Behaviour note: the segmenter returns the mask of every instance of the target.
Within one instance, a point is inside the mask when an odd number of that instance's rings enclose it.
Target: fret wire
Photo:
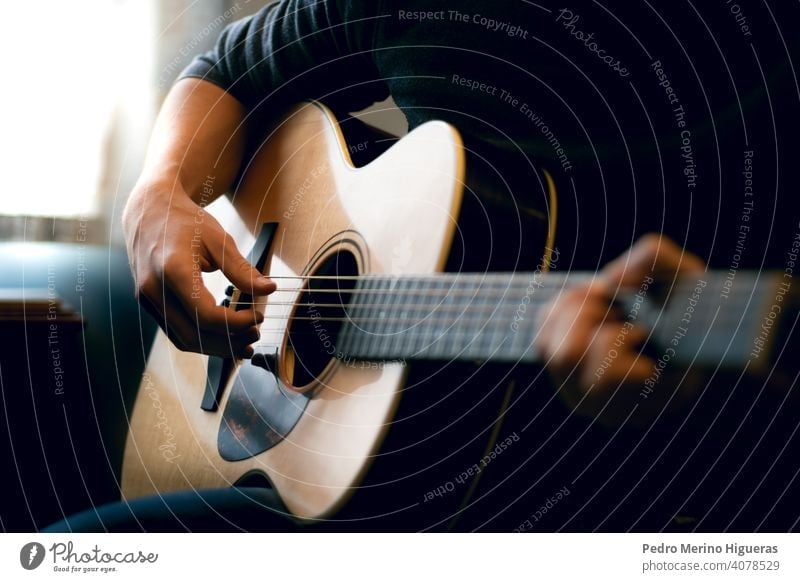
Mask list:
[[[448,295],[448,300],[454,302],[460,310],[459,316],[454,320],[452,324],[443,329],[438,342],[438,347],[441,353],[453,354],[458,349],[459,341],[459,335],[469,335],[471,331],[470,321],[478,310],[476,309],[484,297],[484,290],[485,280],[482,280],[479,285],[474,286],[472,294],[467,301],[463,301],[462,296],[450,293]]]
[[[398,295],[393,293],[385,296],[385,302],[381,311],[381,327],[378,331],[378,337],[375,342],[375,346],[379,353],[388,353],[391,342],[394,322],[392,314],[393,310],[393,301],[398,300]],[[386,279],[378,285],[390,290],[396,290],[397,278]]]
[[[430,280],[425,282],[425,293],[422,300],[422,305],[427,315],[425,315],[419,323],[420,333],[419,339],[417,343],[415,355],[426,354],[430,347],[430,338],[432,335],[431,328],[434,319],[430,317],[431,313],[429,302],[431,305],[436,298],[436,294],[429,286],[434,282]]]
[[[495,306],[495,309],[492,313],[490,324],[492,326],[492,330],[488,340],[490,346],[500,345],[502,344],[497,343],[497,337],[500,332],[501,324],[500,326],[500,321],[506,319],[502,315],[505,308],[511,305],[502,303]]]
[[[440,357],[446,354],[449,341],[452,341],[451,332],[460,324],[465,306],[461,305],[462,309],[461,313],[454,318],[450,317],[448,322],[446,321],[442,324],[443,319],[440,314],[447,301],[452,300],[450,293],[452,286],[442,296],[442,298],[435,306],[432,319],[433,323],[431,344],[429,357]],[[437,281],[433,283],[434,290],[442,294],[443,289],[439,289],[441,282]]]
[[[376,324],[370,327],[365,325],[368,333],[362,334],[362,339],[363,349],[370,350],[374,348],[376,340],[376,336],[379,330]],[[378,277],[367,281],[368,285],[377,292],[381,292],[380,301],[385,302],[386,298],[381,288],[384,278]],[[365,312],[364,319],[368,318],[372,320],[368,323],[375,323],[375,316],[381,307],[372,307],[366,309]],[[381,303],[382,307],[385,303]]]
[[[358,353],[364,349],[364,344],[368,333],[364,326],[360,325],[353,319],[344,326],[351,328],[354,340],[353,353]],[[355,293],[362,294],[371,284],[368,279],[361,279],[357,284],[354,290]],[[366,319],[369,308],[362,307],[358,307],[359,313],[358,319]],[[352,301],[353,294],[351,295],[351,303]]]
[[[442,337],[438,347],[442,356],[452,354],[454,351],[455,346],[453,328],[460,324],[461,317],[464,313],[465,305],[453,304],[454,296],[450,294],[448,289],[448,292],[440,303],[439,309],[446,311],[458,310],[459,314],[454,320],[452,325],[447,329],[447,333]]]
[[[439,309],[443,304],[446,298],[452,290],[454,284],[447,288],[447,293],[444,294],[446,282],[442,280],[434,280],[431,282],[434,292],[434,297],[442,297],[439,301],[433,300],[430,321],[430,328],[431,332],[427,348],[429,358],[438,358],[437,353],[443,353],[445,346],[444,337],[456,327],[463,318],[459,316],[455,318],[449,317],[444,317],[439,313]],[[468,299],[469,304],[473,303],[476,292],[477,291],[473,290],[473,296]]]
[[[375,308],[375,312],[374,316],[378,319],[377,324],[374,330],[374,336],[371,343],[372,349],[377,351],[378,356],[382,356],[381,348],[387,332],[387,326],[390,322],[389,313],[389,305],[394,294],[392,293],[387,293],[382,296],[383,304],[380,308]],[[389,291],[390,281],[384,277],[378,279],[376,284],[378,289],[382,291]]]
[[[374,343],[379,355],[389,351],[387,349],[390,336],[390,330],[392,322],[392,301],[398,297],[395,293],[384,296],[385,300],[384,305],[379,310],[380,326],[376,331],[377,337]],[[378,283],[379,288],[384,288],[391,289],[393,283],[398,280],[384,279]]]

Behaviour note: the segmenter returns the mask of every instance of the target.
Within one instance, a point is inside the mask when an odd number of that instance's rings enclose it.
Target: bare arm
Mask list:
[[[242,121],[245,114],[244,108],[236,99],[214,84],[194,78],[186,78],[176,83],[168,95],[159,114],[149,145],[140,183],[162,183],[168,180],[177,180],[185,192],[196,202],[200,201],[201,185],[208,175],[213,175],[220,194],[230,187],[241,162],[243,143]]]
[[[236,99],[214,84],[197,79],[187,78],[177,83],[170,92],[159,115],[148,149],[144,169],[130,197],[123,215],[123,226],[129,258],[135,278],[137,297],[177,346],[183,349],[221,355],[246,355],[251,351],[250,344],[258,339],[257,326],[264,316],[254,311],[233,311],[220,307],[199,278],[199,271],[221,270],[233,284],[258,296],[271,292],[276,286],[248,264],[238,251],[233,241],[215,220],[201,209],[230,188],[240,166],[244,141],[242,124],[244,109]]]

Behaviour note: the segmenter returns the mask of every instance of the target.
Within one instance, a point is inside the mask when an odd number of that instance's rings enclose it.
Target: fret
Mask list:
[[[475,319],[480,318],[482,314],[476,303],[480,295],[480,291],[472,277],[459,277],[457,283],[453,287],[454,292],[452,301],[456,308],[457,317],[449,331],[448,345],[450,346],[449,359],[457,358],[464,359],[470,356],[470,351],[473,347],[472,340],[476,337],[473,327]]]
[[[477,299],[481,296],[478,282],[466,277],[461,279],[456,287],[457,293],[454,297],[454,301],[458,306],[458,316],[450,331],[450,342],[452,349],[451,358],[455,357],[463,359],[470,358],[474,347],[475,332],[473,328],[475,324],[475,319],[480,318],[481,314],[480,309],[476,304]]]
[[[388,320],[386,312],[388,300],[390,296],[385,293],[389,284],[387,278],[377,278],[373,283],[371,288],[375,291],[367,300],[371,306],[367,311],[365,317],[365,322],[370,326],[368,327],[370,334],[369,343],[370,347],[378,358],[382,359],[385,354],[381,351],[382,341],[385,337],[385,333]]]
[[[430,300],[429,304],[427,327],[431,330],[427,340],[426,359],[436,359],[444,354],[444,336],[448,333],[448,329],[453,323],[452,318],[452,314],[448,314],[442,308],[443,302],[443,298],[454,283],[451,278],[437,277],[429,283],[429,294]]]
[[[375,315],[377,325],[376,334],[374,341],[375,349],[380,357],[384,359],[390,358],[394,355],[390,351],[392,334],[395,327],[395,323],[392,317],[392,302],[400,297],[392,288],[394,279],[390,277],[383,277],[379,280],[377,288],[380,292],[380,300],[375,302],[377,305]]]
[[[464,316],[461,322],[460,336],[464,356],[474,359],[485,353],[485,346],[486,340],[481,331],[485,327],[486,317],[484,311],[486,307],[486,301],[490,299],[492,286],[492,281],[487,278],[482,281],[476,283],[473,294],[465,310]]]
[[[489,353],[493,353],[499,355],[504,347],[509,348],[503,344],[506,337],[505,331],[508,307],[507,302],[509,296],[513,299],[516,280],[512,277],[505,288],[504,293],[500,301],[493,301],[494,308],[493,315],[489,321],[487,327],[489,332],[488,337]]]
[[[440,304],[440,309],[443,314],[449,314],[451,319],[450,324],[440,341],[435,355],[439,356],[443,359],[451,360],[457,353],[457,344],[455,340],[455,331],[458,327],[458,321],[461,316],[463,309],[456,296],[454,290],[461,286],[460,278],[456,275],[451,280],[445,291]]]
[[[432,300],[429,313],[430,341],[429,347],[425,355],[426,359],[438,359],[442,358],[446,355],[445,346],[446,341],[445,339],[449,332],[448,328],[453,322],[453,314],[442,308],[453,284],[452,279],[446,280],[438,278],[430,286]]]
[[[418,304],[418,298],[415,296],[413,300],[404,302],[403,313],[404,313],[402,333],[399,337],[398,348],[398,355],[405,358],[411,357],[414,352],[414,334],[416,333],[418,320],[416,313],[416,308]],[[417,287],[417,283],[415,279],[409,278],[401,279],[399,291],[407,296],[411,291]]]
[[[391,327],[392,333],[385,338],[383,349],[390,354],[390,359],[393,359],[405,357],[399,349],[403,342],[406,331],[408,309],[407,305],[409,302],[406,298],[409,291],[408,282],[406,278],[392,277],[390,288],[394,293],[390,303],[391,307],[389,317],[392,322]]]
[[[416,339],[415,344],[415,351],[416,357],[423,359],[429,359],[431,344],[435,332],[434,330],[436,314],[433,312],[433,308],[436,304],[436,299],[433,293],[433,280],[428,278],[424,278],[418,281],[417,287],[420,291],[418,307],[416,314],[417,325],[414,330],[413,334]]]
[[[367,341],[370,336],[369,329],[370,325],[368,317],[369,307],[365,307],[369,302],[372,295],[369,292],[363,293],[371,289],[372,279],[361,279],[356,286],[357,292],[351,301],[350,320],[345,327],[349,328],[353,338],[352,354],[366,354],[368,346]],[[362,300],[367,297],[367,301]]]

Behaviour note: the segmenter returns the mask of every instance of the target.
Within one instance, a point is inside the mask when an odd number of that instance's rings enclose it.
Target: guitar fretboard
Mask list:
[[[337,343],[340,352],[355,358],[371,360],[413,359],[451,360],[492,360],[504,362],[537,362],[539,358],[533,347],[544,314],[542,307],[573,284],[591,279],[592,274],[529,273],[453,274],[413,277],[368,276],[359,278],[349,297]],[[779,284],[779,277],[762,273],[741,272],[732,287],[723,272],[705,272],[701,276],[683,278],[659,289],[645,281],[639,289],[619,290],[614,305],[619,320],[652,330],[650,340],[673,360],[688,362],[740,365],[750,357],[765,312],[764,305],[775,298]]]

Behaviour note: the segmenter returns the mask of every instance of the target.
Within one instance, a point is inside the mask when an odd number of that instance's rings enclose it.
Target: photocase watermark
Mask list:
[[[170,425],[158,392],[152,379],[148,373],[143,373],[143,379],[144,389],[151,401],[152,405],[156,412],[156,417],[158,421],[152,428],[160,430],[164,441],[157,447],[162,456],[167,462],[172,463],[181,456],[177,451],[177,442],[176,437]]]
[[[690,130],[685,129],[680,132],[681,147],[680,147],[683,164],[683,168],[682,172],[685,178],[687,190],[692,190],[696,188],[698,176],[697,169],[692,142],[692,135]],[[682,105],[674,110],[676,119],[684,120],[685,112]]]
[[[250,3],[250,0],[243,0],[242,2],[238,2],[219,15],[191,37],[191,39],[178,49],[178,54],[166,65],[162,69],[158,79],[158,87],[162,88],[172,81],[176,75],[183,67],[188,58],[194,55],[194,54],[203,41],[218,31],[240,12],[244,6]]]
[[[289,203],[288,207],[284,212],[283,217],[287,220],[291,220],[294,216],[297,210],[303,202],[310,189],[314,184],[319,176],[328,171],[328,163],[322,163],[313,168],[301,185],[300,185]]]
[[[465,485],[468,481],[479,474],[492,462],[496,459],[512,445],[520,441],[520,436],[515,432],[502,440],[498,440],[493,448],[476,463],[466,469],[453,479],[447,481],[441,485],[425,493],[423,498],[423,502],[428,502],[433,500],[438,497],[443,497],[447,494],[455,491],[457,487]]]
[[[618,350],[624,346],[628,335],[633,328],[635,322],[638,318],[641,307],[645,299],[650,286],[654,281],[653,277],[649,275],[643,279],[638,290],[633,299],[633,303],[630,308],[625,321],[616,336],[613,345],[601,362],[595,372],[595,378],[598,380],[604,375],[606,371],[617,358],[619,354]]]
[[[59,302],[56,290],[56,279],[55,268],[52,264],[48,265],[47,278],[47,290],[48,306],[46,318],[48,322],[47,334],[47,339],[53,378],[54,388],[54,394],[60,396],[64,396],[65,380],[65,372],[59,337],[59,326],[58,322],[59,310]]]
[[[44,546],[37,542],[29,542],[23,546],[20,552],[20,565],[26,570],[33,570],[39,567],[45,559],[46,553]]]
[[[348,152],[352,155],[365,152],[369,149],[369,142],[370,141],[366,140],[361,142],[353,144],[348,144]]]
[[[76,272],[75,293],[82,293],[85,291],[86,277],[88,269],[85,258],[86,252],[86,243],[88,240],[88,221],[86,217],[82,216],[78,218],[78,225],[76,233],[77,251],[78,256],[76,264]]]
[[[491,32],[504,34],[511,38],[518,38],[526,40],[529,38],[529,31],[525,28],[508,21],[491,18],[478,13],[461,12],[454,9],[446,10],[418,11],[398,10],[398,20],[415,22],[438,21],[464,23],[477,26]]]
[[[677,354],[677,350],[682,339],[687,335],[690,325],[703,291],[707,287],[707,283],[704,279],[699,279],[689,296],[682,316],[677,326],[664,351],[654,364],[652,373],[644,382],[644,386],[640,393],[641,399],[647,399],[653,392],[670,362]]]
[[[744,37],[752,37],[752,32],[750,28],[748,20],[743,11],[740,5],[732,0],[726,0],[726,4],[729,8],[729,10],[741,32]]]
[[[202,232],[203,224],[205,220],[205,208],[214,198],[214,189],[215,175],[208,175],[201,185],[200,199],[198,203],[198,208],[194,220],[195,225],[190,244],[192,264],[191,268],[192,276],[192,286],[191,299],[200,299],[203,289],[202,268],[201,264],[202,258],[202,254],[199,250],[203,248]]]
[[[116,566],[124,564],[152,564],[158,561],[159,553],[145,552],[141,550],[131,551],[105,551],[97,544],[88,550],[76,551],[73,541],[65,543],[59,542],[55,543],[49,548],[49,552],[52,557],[53,572],[76,573],[109,573],[118,571]]]
[[[728,300],[741,260],[742,256],[746,248],[746,243],[750,228],[749,224],[754,207],[753,170],[753,160],[754,154],[753,150],[745,150],[742,174],[744,179],[744,198],[742,210],[737,231],[737,241],[731,259],[731,264],[722,285],[720,297]]]
[[[451,83],[468,89],[472,92],[478,92],[497,98],[503,103],[515,109],[534,125],[547,141],[565,172],[571,171],[572,167],[570,159],[560,141],[545,120],[533,106],[508,90],[499,86],[477,79],[465,77],[458,74],[453,74],[450,79]]]
[[[595,38],[595,32],[587,33],[582,30],[577,28],[577,24],[581,20],[581,16],[567,8],[563,8],[557,12],[555,19],[556,23],[560,23],[569,34],[584,45],[587,49],[608,66],[612,71],[617,73],[620,77],[625,78],[631,76],[628,68],[624,66],[620,59],[612,55],[608,54],[606,50],[600,46]]]
[[[29,542],[20,549],[20,565],[26,570],[34,570],[42,565],[49,554],[51,558],[52,571],[63,573],[111,573],[118,572],[118,565],[153,564],[157,562],[160,554],[153,552],[145,552],[141,550],[129,551],[107,551],[96,544],[88,550],[77,550],[73,542],[54,542],[47,551],[42,544],[37,542]]]
[[[542,288],[544,284],[541,280],[542,273],[544,268],[544,261],[540,261],[532,273],[526,290],[517,307],[510,326],[511,332],[518,333],[520,324],[525,320],[529,304],[530,304],[532,297],[536,290]],[[556,266],[560,256],[558,249],[545,247],[545,256],[550,256],[549,261],[549,266],[552,270]]]
[[[382,360],[364,360],[354,358],[338,348],[333,337],[321,321],[325,320],[314,302],[310,300],[309,305],[308,313],[311,319],[311,324],[324,352],[328,355],[337,360],[347,367],[356,369],[367,370],[382,370],[388,367],[398,364],[405,366],[408,364],[404,358],[398,358]]]
[[[671,107],[671,111],[675,125],[679,129],[680,149],[683,166],[682,172],[686,181],[687,190],[694,190],[697,185],[698,173],[692,143],[692,135],[687,123],[687,113],[674,89],[665,67],[660,60],[656,60],[651,63],[650,68],[655,75],[659,85],[664,91],[667,99]]]
[[[533,529],[533,524],[539,521],[549,512],[564,499],[572,493],[567,486],[563,487],[546,499],[542,505],[528,518],[521,523],[518,527],[513,530],[513,533],[521,533]]]
[[[798,257],[800,253],[800,223],[790,244],[786,251],[786,261],[781,281],[777,287],[774,300],[767,314],[763,317],[759,332],[754,339],[750,357],[754,359],[759,358],[767,345],[775,324],[783,309],[783,301],[791,288],[793,280],[794,271],[798,263]]]

